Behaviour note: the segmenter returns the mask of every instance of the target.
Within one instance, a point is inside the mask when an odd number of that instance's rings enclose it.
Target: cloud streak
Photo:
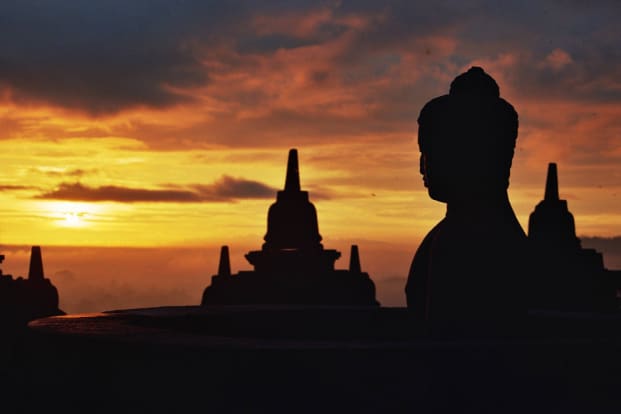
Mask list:
[[[273,197],[277,190],[260,182],[225,175],[210,185],[195,184],[182,187],[175,185],[168,185],[163,188],[153,189],[125,187],[113,185],[92,187],[79,183],[62,183],[54,190],[37,195],[35,198],[40,199],[93,202],[115,202],[126,203],[149,202],[195,203],[210,202],[230,202],[243,199],[260,199]]]
[[[2,184],[1,184],[0,185],[0,192],[10,191],[14,191],[29,190],[36,189],[37,187],[25,185]]]

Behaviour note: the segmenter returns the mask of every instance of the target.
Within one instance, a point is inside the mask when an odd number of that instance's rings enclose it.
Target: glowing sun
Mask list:
[[[63,225],[70,227],[76,227],[84,225],[84,222],[83,217],[87,214],[84,212],[65,212],[64,215],[64,220]]]
[[[90,225],[91,223],[89,219],[93,212],[93,207],[87,203],[65,202],[59,202],[53,204],[51,207],[52,214],[51,214],[55,221],[56,225],[64,227],[84,227]]]

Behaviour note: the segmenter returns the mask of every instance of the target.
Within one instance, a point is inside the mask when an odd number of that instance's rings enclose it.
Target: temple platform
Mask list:
[[[621,315],[532,313],[512,335],[476,335],[460,338],[437,334],[412,320],[406,309],[361,307],[166,307],[45,318],[31,322],[11,365],[13,378],[4,387],[10,400],[24,412],[40,412],[51,407],[68,412],[354,412],[526,412],[618,412],[621,396],[617,389],[621,363]]]

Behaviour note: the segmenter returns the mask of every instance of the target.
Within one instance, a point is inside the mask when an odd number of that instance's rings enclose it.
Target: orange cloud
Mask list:
[[[561,69],[567,65],[573,62],[571,56],[565,51],[561,49],[557,48],[552,51],[549,55],[547,55],[544,61],[544,65],[548,66],[557,71]]]

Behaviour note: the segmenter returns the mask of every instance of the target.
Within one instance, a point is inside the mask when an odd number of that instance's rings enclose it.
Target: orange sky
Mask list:
[[[363,266],[377,282],[379,299],[386,304],[403,305],[402,289],[412,255],[424,235],[443,215],[443,205],[429,200],[419,175],[415,120],[424,102],[447,92],[451,79],[473,65],[480,65],[498,81],[502,96],[514,105],[521,119],[509,195],[523,227],[542,194],[547,162],[558,162],[561,197],[568,200],[580,236],[621,236],[621,98],[618,7],[600,2],[585,10],[580,4],[497,7],[481,1],[478,9],[440,1],[436,8],[396,1],[381,5],[364,2],[294,2],[289,6],[188,2],[184,9],[162,0],[148,9],[111,2],[96,13],[87,7],[57,0],[65,6],[51,15],[45,4],[27,3],[2,7],[13,23],[1,28],[0,105],[0,243],[6,246],[5,273],[26,274],[25,251],[14,245],[42,245],[47,274],[61,290],[61,300],[69,311],[139,306],[196,302],[214,270],[218,245],[230,244],[234,270],[249,268],[242,254],[261,245],[268,206],[284,183],[287,149],[299,149],[302,185],[316,205],[325,247],[340,249],[344,255],[336,266],[346,267],[349,244],[360,244]]]

